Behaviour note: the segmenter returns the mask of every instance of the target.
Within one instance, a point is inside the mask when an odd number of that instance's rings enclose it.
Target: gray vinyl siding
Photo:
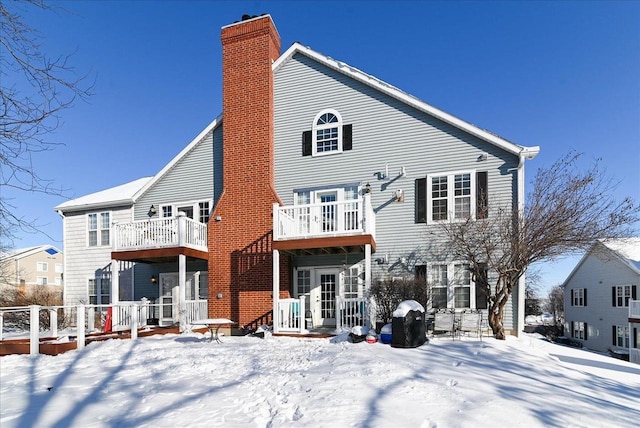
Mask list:
[[[97,274],[105,270],[110,271],[112,245],[93,247],[86,245],[88,240],[87,213],[111,212],[111,222],[127,222],[131,220],[131,207],[115,207],[108,209],[102,209],[94,211],[82,211],[65,214],[64,223],[65,266],[64,279],[64,297],[65,305],[76,305],[82,303],[88,303],[88,278],[95,278]],[[120,275],[120,289],[131,287],[131,272],[125,268],[125,263],[120,266],[125,269]],[[113,242],[113,231],[110,238]]]
[[[222,188],[222,170],[221,166],[222,144],[222,128],[219,124],[213,131],[209,133],[184,156],[135,202],[135,220],[141,220],[148,219],[148,212],[151,205],[158,207],[159,205],[184,203],[202,200],[211,200],[216,201]],[[214,164],[214,155],[216,160]]]
[[[140,263],[136,264],[134,271],[134,280],[136,285],[135,289],[134,300],[138,301],[144,297],[151,300],[157,299],[160,293],[159,286],[159,282],[154,284],[150,280],[152,275],[159,279],[160,273],[179,273],[177,257],[174,263],[148,264]],[[207,270],[207,262],[203,260],[195,260],[187,259],[186,272],[193,272],[200,271],[206,274]]]
[[[490,209],[503,204],[512,207],[516,199],[516,178],[517,157],[493,145],[316,62],[302,54],[297,54],[275,73],[275,179],[277,192],[285,205],[293,205],[293,189],[358,182],[371,184],[372,204],[376,213],[376,235],[377,251],[373,258],[389,253],[389,265],[374,265],[373,278],[413,275],[415,265],[426,264],[446,257],[446,249],[443,245],[443,236],[439,226],[415,222],[415,180],[431,174],[470,170],[488,172]],[[341,115],[344,123],[353,125],[353,149],[339,154],[316,157],[302,155],[302,133],[311,129],[315,114],[326,108],[336,109]],[[510,304],[507,308],[505,328],[513,328],[515,322]],[[405,196],[404,202],[393,202],[393,192],[402,189]],[[388,164],[389,177],[380,180],[379,175],[385,171]],[[406,176],[399,177],[400,167],[405,167]],[[478,160],[482,153],[488,153],[488,160]],[[407,264],[399,263],[400,257],[406,257]]]
[[[633,285],[640,286],[640,276],[618,258],[609,254],[598,256],[592,252],[583,260],[565,284],[565,297],[564,301],[565,317],[565,333],[568,337],[572,337],[571,322],[586,322],[588,331],[587,340],[583,342],[583,346],[591,350],[605,352],[613,347],[612,326],[617,325],[628,326],[629,307],[612,307],[612,287],[618,285]],[[578,307],[572,306],[571,297],[571,290],[582,288],[587,289],[587,306]]]

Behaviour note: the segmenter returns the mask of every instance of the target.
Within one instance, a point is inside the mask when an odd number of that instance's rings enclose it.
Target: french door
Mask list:
[[[316,315],[315,319],[317,324],[321,326],[336,326],[336,310],[335,306],[336,296],[339,286],[339,269],[317,269],[315,272],[315,286],[311,290],[311,306]]]

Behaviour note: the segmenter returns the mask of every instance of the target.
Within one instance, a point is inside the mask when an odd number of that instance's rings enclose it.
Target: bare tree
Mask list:
[[[533,189],[528,195],[524,211],[511,207],[490,208],[488,219],[442,224],[449,239],[450,249],[455,257],[468,261],[474,277],[484,283],[489,302],[489,323],[497,339],[505,339],[503,320],[505,307],[521,278],[532,263],[552,259],[561,255],[587,249],[595,240],[630,236],[633,231],[633,224],[639,220],[640,208],[630,197],[618,202],[613,197],[614,182],[603,174],[598,161],[582,172],[578,166],[579,154],[571,152],[548,168],[538,170],[533,182]]]
[[[545,307],[548,312],[552,314],[554,321],[554,325],[558,326],[563,324],[564,320],[564,285],[556,285],[549,291],[548,296],[548,301]]]
[[[87,76],[77,77],[68,56],[49,57],[41,49],[42,37],[38,31],[27,24],[22,14],[31,8],[54,11],[52,7],[40,0],[0,1],[0,188],[11,189],[20,192],[35,192],[56,195],[62,194],[61,189],[54,188],[52,180],[43,178],[34,169],[32,155],[54,149],[58,144],[45,139],[60,126],[60,113],[71,106],[78,97],[85,98],[91,95],[92,84],[85,85]],[[34,220],[15,215],[15,206],[6,196],[6,192],[0,192],[0,240],[5,244],[13,238],[16,230],[38,231]]]

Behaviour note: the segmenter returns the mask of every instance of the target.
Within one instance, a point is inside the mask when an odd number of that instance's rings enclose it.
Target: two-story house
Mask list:
[[[64,273],[64,255],[62,251],[54,246],[49,244],[12,250],[0,253],[0,286],[6,286],[17,287],[24,292],[28,293],[36,286],[45,286],[52,291],[58,292],[62,292]]]
[[[250,17],[222,28],[223,112],[187,149],[131,197],[130,219],[114,225],[111,260],[134,263],[132,298],[160,298],[175,302],[189,300],[191,272],[207,278],[206,292],[209,317],[229,317],[247,328],[273,321],[275,332],[298,331],[373,321],[366,294],[373,280],[426,274],[434,288],[433,307],[457,309],[486,309],[486,299],[477,293],[464,261],[449,257],[441,222],[483,219],[498,207],[522,207],[524,196],[524,163],[538,154],[538,147],[523,147],[461,120],[355,68],[296,43],[281,54],[280,37],[269,15]],[[513,295],[505,316],[505,328],[515,334],[523,328],[524,286]],[[181,234],[178,223],[157,226],[161,218],[174,218],[178,213],[207,224],[203,236],[197,227]],[[150,288],[149,278],[169,278],[166,287]],[[186,156],[198,148],[201,155]],[[193,241],[178,243],[177,236]],[[168,234],[172,244],[162,245]],[[123,289],[112,284],[114,292]]]
[[[612,351],[625,353],[629,351],[640,361],[638,327],[639,319],[630,325],[630,307],[638,297],[637,290],[640,283],[640,238],[623,238],[625,239],[597,241],[585,254],[564,283],[565,335],[582,343],[585,348],[602,352]],[[636,316],[640,319],[640,305]]]

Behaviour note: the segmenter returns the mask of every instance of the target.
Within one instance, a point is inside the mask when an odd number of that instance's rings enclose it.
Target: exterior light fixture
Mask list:
[[[157,210],[154,205],[151,205],[151,206],[148,212],[149,216],[154,216],[157,212]]]
[[[151,283],[155,284],[156,282],[157,284],[157,277],[154,275],[152,275],[150,279]]]
[[[367,194],[371,193],[371,187],[370,183],[366,183],[364,186],[363,191],[366,195]]]

